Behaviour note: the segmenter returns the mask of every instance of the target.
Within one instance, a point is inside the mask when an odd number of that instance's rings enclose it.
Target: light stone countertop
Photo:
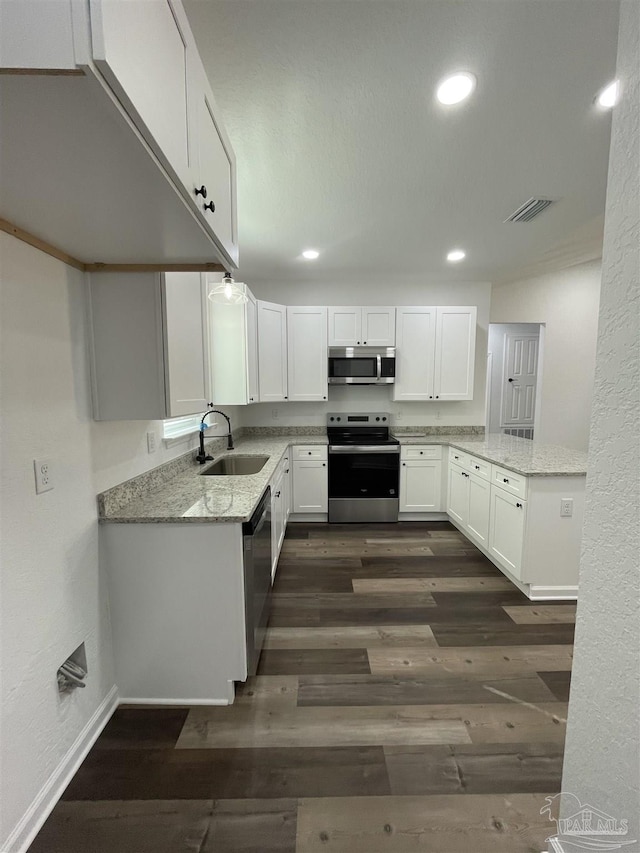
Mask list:
[[[520,474],[533,477],[548,476],[585,476],[587,468],[587,453],[555,445],[542,444],[531,440],[495,433],[491,433],[483,436],[437,435],[426,435],[422,437],[406,437],[401,434],[396,435],[402,445],[425,445],[432,444],[448,445]]]
[[[103,511],[99,518],[100,523],[232,522],[239,523],[249,520],[285,452],[290,445],[327,445],[327,436],[289,436],[275,438],[239,438],[233,451],[224,451],[216,455],[215,459],[225,456],[242,455],[268,455],[269,459],[261,471],[252,475],[226,476],[200,476],[201,466],[194,465],[119,508]]]
[[[327,445],[327,435],[283,435],[276,437],[245,437],[238,440],[234,451],[222,451],[214,457],[232,455],[269,455],[269,460],[261,471],[253,475],[211,477],[200,475],[200,466],[190,465],[162,483],[150,476],[148,489],[121,506],[102,506],[99,517],[101,523],[231,522],[240,524],[250,518],[285,452],[290,445]],[[543,445],[530,440],[498,434],[478,435],[447,434],[416,436],[405,436],[400,433],[396,436],[403,445],[438,445],[451,446],[525,476],[585,476],[588,454],[553,445]]]

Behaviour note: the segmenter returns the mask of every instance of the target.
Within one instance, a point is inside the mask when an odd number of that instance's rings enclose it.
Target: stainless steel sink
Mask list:
[[[216,476],[227,476],[248,475],[257,473],[264,467],[269,458],[268,456],[257,455],[251,456],[239,456],[230,456],[221,458],[200,473],[203,475]]]

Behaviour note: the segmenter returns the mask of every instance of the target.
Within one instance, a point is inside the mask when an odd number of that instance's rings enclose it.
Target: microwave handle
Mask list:
[[[376,358],[377,362],[377,380],[380,381],[382,377],[382,371],[381,356],[379,353]]]

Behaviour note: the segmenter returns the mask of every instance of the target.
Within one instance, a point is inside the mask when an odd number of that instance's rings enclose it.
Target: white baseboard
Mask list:
[[[531,585],[529,589],[529,595],[530,599],[535,601],[554,600],[568,600],[575,601],[578,597],[578,585],[568,586],[551,586]]]
[[[443,512],[424,512],[420,513],[406,512],[399,512],[398,522],[411,521],[448,521],[449,519],[448,515]]]
[[[294,514],[292,513],[289,517],[288,521],[292,523],[316,522],[325,523],[328,521],[328,513],[298,513]]]
[[[233,700],[225,699],[182,698],[142,698],[138,697],[134,698],[120,697],[119,705],[161,706],[175,706],[179,707],[186,706],[227,706],[231,704]]]
[[[93,745],[104,728],[118,705],[118,692],[115,685],[110,691],[82,730],[69,750],[33,801],[24,815],[5,841],[3,853],[25,853]]]

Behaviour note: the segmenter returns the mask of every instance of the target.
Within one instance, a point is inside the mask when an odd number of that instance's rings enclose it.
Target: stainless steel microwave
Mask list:
[[[395,380],[395,359],[396,351],[394,347],[377,348],[373,347],[348,347],[344,348],[329,348],[328,359],[328,380],[330,384],[392,384]]]

